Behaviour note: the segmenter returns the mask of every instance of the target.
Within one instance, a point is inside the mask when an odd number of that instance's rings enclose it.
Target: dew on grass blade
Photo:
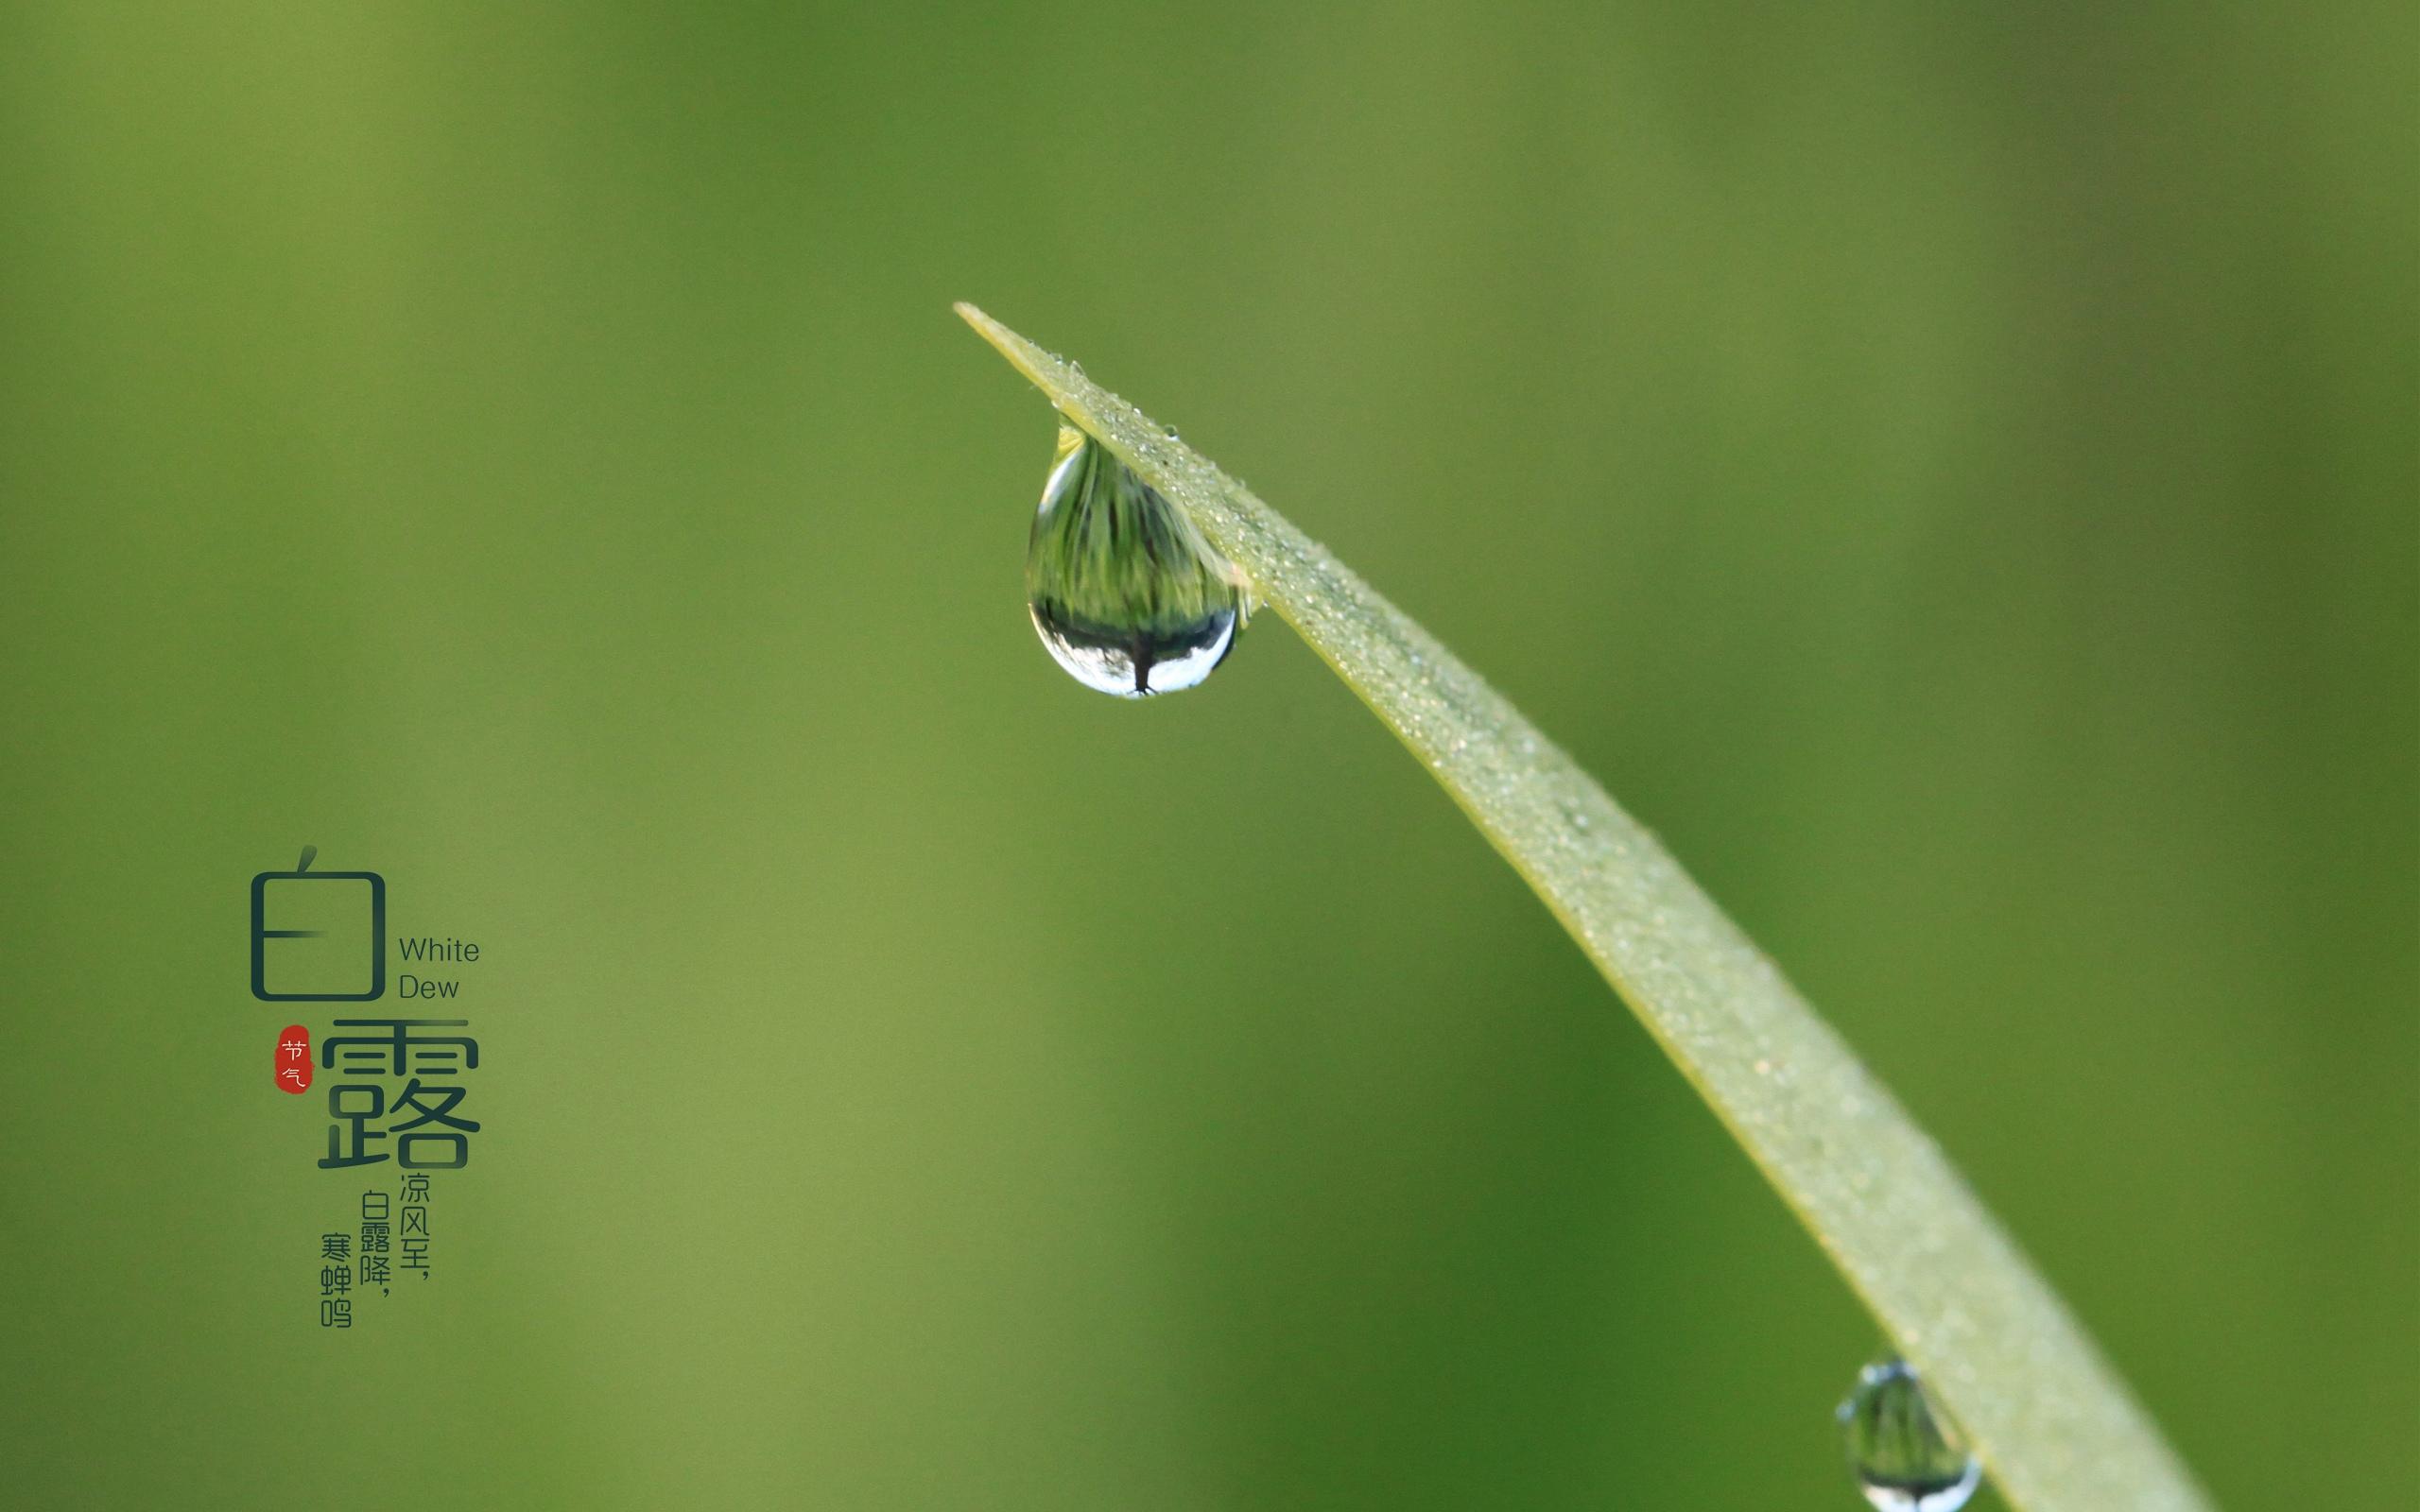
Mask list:
[[[1914,1369],[1896,1358],[1871,1363],[1861,1370],[1856,1387],[1837,1411],[1850,1465],[1868,1502],[1881,1512],[1957,1512],[1972,1496],[1982,1477],[1979,1463],[1961,1445],[1952,1429],[1936,1418]]]
[[[1026,573],[1029,611],[1042,642],[1061,666],[1083,685],[1116,696],[1136,697],[1192,687],[1205,679],[1229,652],[1249,606],[1240,573],[1212,548],[1185,516],[1088,434],[1063,423],[1055,461],[1032,524]]]

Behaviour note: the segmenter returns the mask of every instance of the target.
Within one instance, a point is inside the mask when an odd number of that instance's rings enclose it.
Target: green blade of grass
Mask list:
[[[1418,758],[1547,904],[1768,1177],[1960,1426],[2010,1503],[2032,1512],[2206,1512],[2207,1501],[2064,1305],[1893,1096],[1649,833],[1484,680],[1314,541],[1141,412],[969,304],[957,311],[1067,415],[1179,507]]]

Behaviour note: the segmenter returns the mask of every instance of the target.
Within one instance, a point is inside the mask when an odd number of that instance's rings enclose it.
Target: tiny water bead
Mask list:
[[[1201,684],[1227,656],[1249,606],[1240,574],[1212,548],[1183,512],[1143,481],[1096,439],[1075,426],[1062,424],[1055,461],[1032,524],[1026,573],[1029,612],[1037,632],[1054,660],[1081,684],[1100,692],[1132,699]]]
[[[1856,1387],[1838,1411],[1849,1462],[1866,1500],[1880,1512],[1956,1512],[1971,1499],[1981,1479],[1981,1466],[1958,1440],[1953,1430],[1936,1417],[1915,1371],[1903,1361],[1893,1358],[1872,1363],[1861,1369]]]

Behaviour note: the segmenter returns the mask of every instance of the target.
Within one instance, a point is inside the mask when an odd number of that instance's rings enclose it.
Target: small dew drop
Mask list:
[[[1867,1501],[1880,1512],[1955,1512],[1968,1502],[1981,1481],[1981,1466],[1935,1415],[1913,1368],[1893,1357],[1863,1367],[1854,1390],[1838,1410],[1847,1458]]]
[[[1094,438],[1074,425],[1062,425],[1054,465],[1032,524],[1026,573],[1029,612],[1042,642],[1061,667],[1088,688],[1129,699],[1188,688],[1204,680],[1227,656],[1248,609],[1240,574],[1213,549],[1184,515]]]

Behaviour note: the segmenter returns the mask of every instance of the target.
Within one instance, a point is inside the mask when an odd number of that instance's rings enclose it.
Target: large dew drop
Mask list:
[[[1946,1425],[1935,1417],[1916,1373],[1901,1360],[1891,1359],[1865,1366],[1851,1396],[1838,1408],[1848,1459],[1868,1502],[1881,1512],[1956,1512],[1967,1503],[1980,1483],[1981,1468]]]
[[[1055,461],[1032,525],[1026,574],[1030,615],[1044,644],[1061,666],[1083,685],[1116,696],[1134,697],[1189,688],[1204,680],[1227,655],[1248,607],[1240,574],[1213,549],[1184,514],[1086,433],[1063,424]]]

